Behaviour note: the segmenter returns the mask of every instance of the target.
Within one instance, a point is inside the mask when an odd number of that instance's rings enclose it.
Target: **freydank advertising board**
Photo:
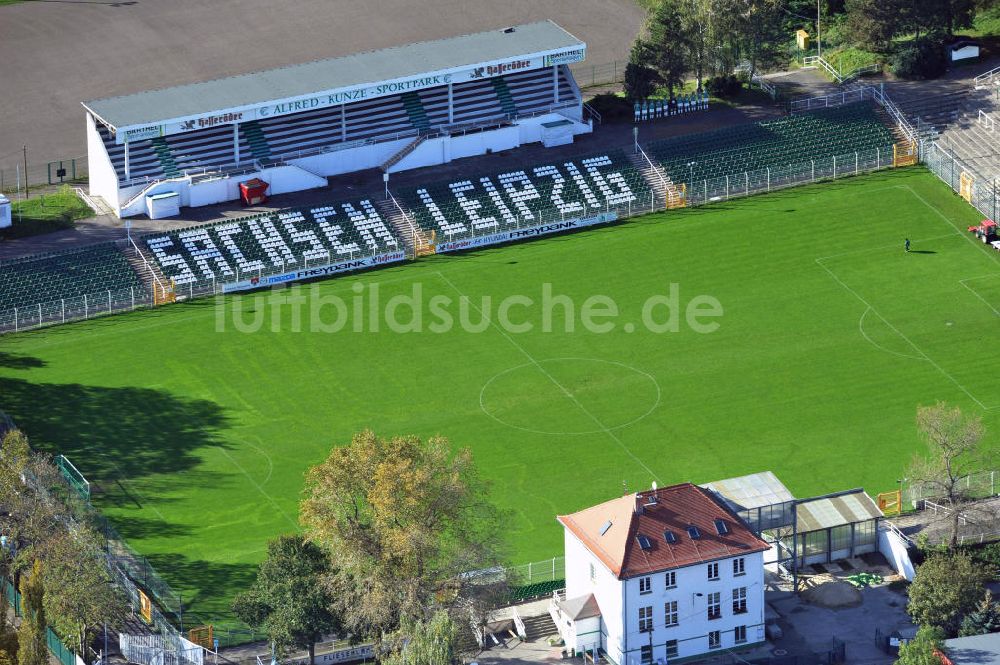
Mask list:
[[[440,243],[436,244],[436,253],[442,253],[458,251],[516,240],[531,238],[567,230],[611,222],[617,220],[618,216],[616,210],[589,217],[572,219],[555,222],[518,229],[509,230],[487,235]]]
[[[228,283],[222,285],[222,293],[228,293],[249,290],[299,281],[324,277],[336,274],[402,261],[406,258],[404,251],[397,251],[318,266],[282,273]]]

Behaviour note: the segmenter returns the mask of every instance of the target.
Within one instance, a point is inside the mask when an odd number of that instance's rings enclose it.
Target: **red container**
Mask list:
[[[266,191],[269,186],[268,183],[256,178],[243,182],[239,185],[241,197],[244,205],[251,206],[266,203],[267,199]]]

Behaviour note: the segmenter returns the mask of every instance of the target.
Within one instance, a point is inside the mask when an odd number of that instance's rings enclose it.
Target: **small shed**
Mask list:
[[[948,47],[950,55],[951,62],[957,62],[971,60],[977,60],[980,56],[980,44],[972,40],[960,40],[953,43]]]
[[[884,516],[873,500],[861,488],[800,501],[796,506],[797,535],[796,540],[796,556],[800,566],[830,562],[855,557],[861,554],[878,551],[878,522]]]
[[[796,40],[797,45],[800,50],[808,50],[810,45],[810,37],[808,32],[803,29],[798,29],[795,34]]]

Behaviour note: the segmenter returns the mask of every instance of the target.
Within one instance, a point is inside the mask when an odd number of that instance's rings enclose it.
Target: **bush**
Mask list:
[[[629,101],[622,97],[608,93],[597,95],[588,103],[601,115],[603,121],[614,120],[631,120],[633,116],[633,106]]]
[[[897,76],[902,78],[923,79],[937,78],[945,72],[947,65],[944,43],[943,39],[937,36],[929,36],[901,45],[892,56],[892,72]]]
[[[705,82],[705,87],[711,95],[720,98],[727,98],[736,96],[741,92],[743,85],[740,79],[731,74],[720,76],[712,77]]]

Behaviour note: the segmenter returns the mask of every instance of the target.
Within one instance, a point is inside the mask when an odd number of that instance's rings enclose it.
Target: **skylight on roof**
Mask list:
[[[645,551],[652,549],[652,543],[648,537],[644,535],[637,535],[637,541],[641,549]]]
[[[673,531],[669,530],[664,530],[664,540],[669,544],[677,544],[677,536]]]
[[[727,535],[729,532],[729,527],[723,519],[717,518],[714,522],[716,529],[719,535]]]
[[[607,520],[600,528],[600,534],[601,536],[605,535],[607,531],[611,528],[612,524],[611,520]]]
[[[700,539],[701,535],[699,529],[693,525],[689,525],[686,530],[690,537],[695,540]]]

